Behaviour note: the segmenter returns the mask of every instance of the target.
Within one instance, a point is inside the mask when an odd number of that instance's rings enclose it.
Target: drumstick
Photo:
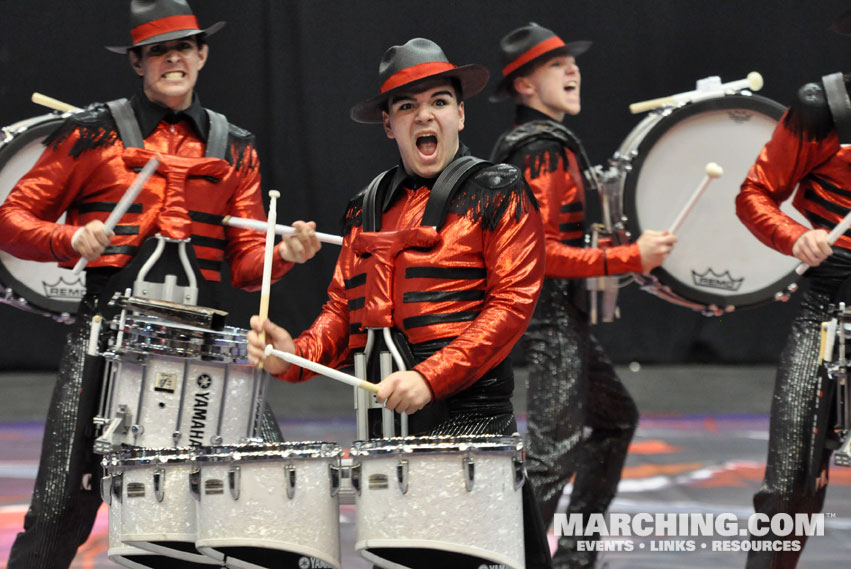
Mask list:
[[[638,102],[632,104],[628,107],[632,114],[636,114],[651,110],[666,105],[675,105],[687,103],[703,98],[717,96],[729,91],[735,91],[747,88],[753,91],[759,91],[764,85],[763,79],[760,73],[754,71],[749,73],[746,79],[729,82],[725,84],[718,85],[713,89],[707,91],[697,90],[676,94],[671,96]]]
[[[104,223],[104,233],[107,235],[113,231],[114,227],[131,205],[141,191],[145,183],[150,177],[159,165],[161,156],[157,154],[149,160],[119,201]],[[73,269],[73,274],[79,274],[85,266],[87,262],[86,257],[81,257]]]
[[[80,108],[74,106],[37,92],[34,92],[31,97],[32,102],[58,111],[63,112],[75,112],[81,110]]]
[[[722,167],[716,163],[710,162],[705,166],[706,175],[691,196],[685,206],[679,214],[668,230],[670,234],[675,235],[682,224],[685,218],[693,208],[697,201],[713,179],[720,177],[723,173]]]
[[[375,393],[378,393],[378,385],[358,378],[304,358],[291,353],[274,349],[272,345],[267,345],[265,349],[265,355],[273,355],[281,359],[290,363],[347,384],[356,387]]]
[[[253,219],[225,216],[222,220],[222,225],[252,229],[258,231],[267,231],[267,222]],[[337,245],[342,245],[343,238],[339,236],[331,234],[316,232],[317,239],[321,242]],[[286,236],[294,235],[297,231],[292,227],[287,225],[277,224],[275,227],[275,233],[279,235]]]
[[[280,197],[280,193],[274,189],[269,192],[270,200],[265,246],[264,263],[261,287],[261,295],[259,313],[261,325],[268,317],[272,267],[273,263],[274,244],[275,236],[274,228],[276,220],[276,201]],[[265,342],[265,331],[261,331],[259,335],[261,342]],[[262,369],[262,360],[258,365],[258,369]]]
[[[827,237],[827,241],[829,245],[833,245],[838,239],[841,236],[848,230],[851,225],[851,210],[830,232]],[[803,275],[811,266],[802,261],[797,267],[795,271],[798,275]]]

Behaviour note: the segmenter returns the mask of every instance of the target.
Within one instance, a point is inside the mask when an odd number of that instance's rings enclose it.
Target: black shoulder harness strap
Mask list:
[[[383,181],[392,178],[397,166],[378,174],[369,184],[364,194],[362,210],[364,231],[380,231],[380,220],[381,208],[378,197],[379,193],[379,189]]]
[[[828,103],[834,123],[835,129],[838,135],[840,144],[844,145],[851,144],[851,100],[846,89],[844,77],[843,73],[838,72],[825,76],[822,78]]]
[[[137,120],[130,104],[126,98],[123,98],[107,102],[106,104],[116,123],[119,135],[125,147],[133,147],[144,148],[144,141]]]
[[[491,164],[485,160],[470,156],[464,156],[455,160],[446,167],[436,180],[429,197],[420,226],[433,226],[440,229],[445,221],[447,213],[447,207],[456,190],[477,165]]]
[[[116,123],[119,135],[125,147],[133,147],[144,148],[144,140],[130,102],[125,98],[121,98],[106,103]],[[229,130],[228,122],[225,116],[209,109],[205,109],[209,117],[210,127],[206,148],[205,157],[224,159],[226,155]]]

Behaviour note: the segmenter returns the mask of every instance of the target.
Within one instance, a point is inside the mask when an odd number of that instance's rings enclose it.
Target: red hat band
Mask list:
[[[454,69],[457,67],[449,62],[426,62],[403,69],[390,76],[381,86],[380,92],[384,93],[397,87],[440,73]]]
[[[503,68],[502,73],[505,78],[522,66],[543,54],[565,45],[564,41],[560,38],[555,36],[541,42],[524,53],[508,65]]]
[[[176,15],[158,19],[138,26],[131,30],[131,35],[134,45],[146,40],[152,37],[175,31],[184,30],[200,30],[196,17],[190,14],[185,15]]]

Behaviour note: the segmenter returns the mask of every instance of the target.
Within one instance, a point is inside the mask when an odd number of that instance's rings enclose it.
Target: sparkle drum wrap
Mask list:
[[[211,557],[221,560],[226,558],[228,567],[236,569],[267,569],[283,567],[329,567],[341,569],[338,497],[341,447],[335,443],[319,442],[288,443],[205,448],[200,450],[197,458],[198,473],[193,484],[198,493],[196,548]]]
[[[521,493],[523,478],[523,446],[520,438],[482,435],[465,437],[409,437],[355,442],[351,452],[353,465],[351,475],[356,501],[356,548],[365,558],[381,567],[478,567],[483,564],[500,564],[513,569],[525,568]]]
[[[102,398],[102,415],[109,419],[123,418],[123,424],[111,434],[113,446],[121,444],[149,448],[238,444],[255,436],[259,415],[262,411],[268,375],[248,363],[245,330],[227,327],[222,331],[214,331],[143,316],[132,316],[123,323],[117,318],[112,327],[118,330],[112,340],[114,345],[103,355],[108,363]]]

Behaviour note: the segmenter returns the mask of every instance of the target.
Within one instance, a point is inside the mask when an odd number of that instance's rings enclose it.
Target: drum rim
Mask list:
[[[247,445],[226,445],[197,447],[195,458],[196,462],[222,463],[227,462],[237,462],[257,460],[315,458],[340,458],[342,454],[342,446],[335,442],[323,441],[296,441],[276,443],[274,442],[254,443]]]
[[[686,119],[705,111],[744,108],[762,113],[771,118],[779,121],[786,109],[783,105],[772,99],[758,95],[733,94],[702,100],[679,107],[672,112],[661,117],[659,121],[650,128],[634,149],[639,152],[631,166],[633,172],[640,173],[648,152],[641,152],[652,147],[674,126]],[[788,273],[762,289],[748,293],[733,295],[722,295],[708,292],[687,286],[660,266],[652,270],[651,274],[662,284],[682,299],[707,307],[716,306],[723,309],[728,307],[741,308],[752,308],[775,301],[774,294],[786,292],[789,286],[798,280],[793,267]],[[638,223],[636,196],[636,187],[639,175],[626,177],[622,195],[622,203],[627,229],[633,235],[639,235],[643,229]],[[638,276],[637,280],[643,284],[647,281],[646,277]]]
[[[407,453],[504,452],[514,453],[522,451],[524,447],[522,438],[518,435],[466,435],[464,436],[420,436],[396,437],[385,439],[358,440],[353,442],[349,453],[354,456]]]
[[[77,314],[80,301],[56,300],[42,296],[13,276],[9,270],[0,262],[0,282],[31,305],[55,314]],[[41,136],[41,130],[49,130],[44,134],[44,138],[54,131],[66,119],[60,115],[46,114],[38,117],[34,117],[30,120],[44,119],[27,126],[13,133],[13,138],[0,146],[0,171],[8,162],[7,153],[10,158],[18,153],[24,146]],[[36,132],[36,136],[32,138],[26,135],[31,131]]]

